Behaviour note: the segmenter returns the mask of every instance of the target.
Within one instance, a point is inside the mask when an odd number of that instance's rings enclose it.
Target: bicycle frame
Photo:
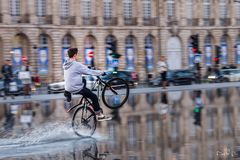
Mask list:
[[[98,76],[97,77],[97,78],[93,85],[94,86],[90,89],[93,91],[96,87],[97,89],[97,96],[100,101],[100,96],[99,98],[100,92],[100,88],[102,92],[102,88],[106,85],[108,84],[104,81]],[[84,103],[87,103],[91,105],[93,104],[85,97],[82,97],[79,102],[80,103],[78,103],[72,107],[68,110],[66,111],[69,112],[73,110],[73,109],[80,105]],[[86,100],[85,101],[85,102],[82,101]],[[85,104],[84,106],[86,106]]]

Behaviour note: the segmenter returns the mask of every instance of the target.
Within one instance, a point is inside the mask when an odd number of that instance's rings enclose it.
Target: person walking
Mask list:
[[[157,64],[158,72],[160,75],[162,83],[162,87],[165,89],[167,85],[167,77],[166,79],[167,75],[168,66],[166,62],[165,56],[161,56],[160,58],[160,62],[159,60]]]
[[[30,96],[31,90],[31,82],[32,84],[31,77],[31,72],[30,74],[31,69],[29,65],[29,63],[27,59],[27,57],[23,56],[25,57],[22,57],[23,66],[21,67],[21,71],[19,73],[19,78],[22,82],[22,83],[24,86],[24,95],[28,96],[26,95]]]
[[[11,81],[12,77],[13,79],[13,74],[12,70],[11,61],[10,59],[6,59],[3,66],[2,67],[1,72],[3,76],[4,82],[4,89],[5,95],[7,95],[9,90],[9,85]]]

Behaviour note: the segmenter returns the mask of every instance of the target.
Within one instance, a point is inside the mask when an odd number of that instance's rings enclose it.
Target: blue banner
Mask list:
[[[63,47],[62,50],[62,63],[64,63],[68,58],[68,52],[67,52],[69,48],[67,47]]]
[[[112,62],[113,60],[112,56],[110,54],[112,53],[111,49],[110,49],[106,47],[105,54],[106,52],[106,69],[109,70],[113,70]]]
[[[94,48],[85,48],[84,54],[84,58],[85,64],[91,66],[91,61],[94,59],[90,57],[89,58],[89,54],[93,53],[94,56]]]
[[[236,49],[236,64],[240,64],[240,44],[237,44]]]
[[[126,70],[133,71],[135,70],[135,55],[134,48],[130,47],[126,48],[125,56],[126,58]]]
[[[148,72],[150,72],[154,70],[154,52],[152,47],[147,47],[145,48],[146,56],[145,55],[146,63],[146,68]]]
[[[226,44],[222,44],[221,47],[221,55],[220,60],[221,64],[228,64],[228,49]]]
[[[13,53],[12,58],[13,72],[15,74],[21,70],[22,60],[22,48],[13,48],[12,51]]]
[[[47,75],[48,73],[48,48],[44,47],[45,48],[39,48],[38,52],[39,56],[38,65],[38,74],[41,75]]]
[[[192,45],[188,46],[188,56],[189,54],[188,59],[188,63],[189,61],[188,65],[189,63],[189,67],[193,67],[194,65],[194,55],[192,51],[192,46],[190,46]]]
[[[210,45],[206,45],[208,46],[205,46],[205,60],[206,66],[211,66],[212,64],[212,47]]]

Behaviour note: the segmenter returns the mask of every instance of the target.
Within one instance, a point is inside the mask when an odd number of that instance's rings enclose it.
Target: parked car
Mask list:
[[[48,85],[48,93],[50,94],[63,93],[65,89],[65,82],[63,81],[59,82],[57,82],[49,84]],[[91,89],[96,79],[96,77],[94,76],[88,75],[84,75],[83,78],[85,78],[87,83],[86,86],[86,87]]]
[[[117,77],[121,78],[126,81],[127,81],[127,83],[131,86],[135,86],[137,85],[139,80],[138,76],[136,72],[126,71],[108,71],[106,76],[102,76],[102,79],[106,81],[108,81],[113,78]]]
[[[223,73],[220,71],[218,72],[212,72],[204,77],[205,80],[210,83],[214,83],[225,82],[229,81],[228,78],[224,77]]]
[[[235,81],[240,81],[240,69],[222,69],[221,71],[223,75],[226,79],[229,79],[227,80],[232,82]]]
[[[169,85],[187,85],[192,84],[197,82],[195,81],[197,81],[195,72],[191,71],[193,70],[185,69],[180,69],[176,70],[173,70],[169,71],[167,78]]]

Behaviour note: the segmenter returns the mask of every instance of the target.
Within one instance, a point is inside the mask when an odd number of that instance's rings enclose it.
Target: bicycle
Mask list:
[[[100,96],[100,89],[102,92],[102,100],[105,105],[106,106],[111,109],[118,109],[124,105],[128,98],[129,94],[129,87],[126,81],[120,78],[113,78],[106,82],[103,80],[98,76],[96,76],[97,78],[91,90],[96,90],[98,98],[100,99],[99,94]],[[78,104],[70,108],[67,112],[69,112],[75,109],[72,119],[72,127],[76,135],[83,137],[91,137],[94,133],[96,129],[97,125],[97,120],[96,115],[93,109],[93,105],[90,99],[89,99],[84,96],[82,96]],[[83,127],[82,129],[80,128]]]

